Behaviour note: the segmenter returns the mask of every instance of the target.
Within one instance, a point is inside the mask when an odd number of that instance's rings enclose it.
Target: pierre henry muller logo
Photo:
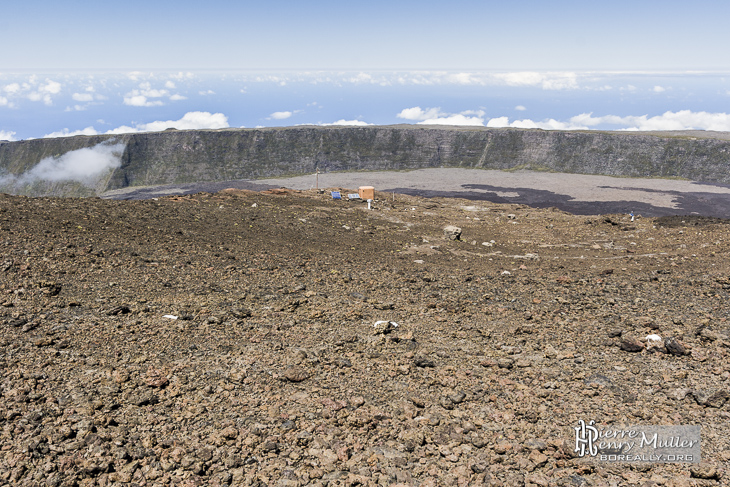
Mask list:
[[[700,461],[700,426],[669,425],[665,426],[652,425],[623,427],[614,426],[606,427],[597,427],[595,421],[580,420],[578,426],[574,427],[575,437],[575,452],[581,457],[589,456],[601,461],[616,462],[695,463]]]
[[[595,428],[595,421],[591,420],[587,425],[584,420],[579,420],[579,426],[575,427],[576,441],[575,451],[582,457],[587,453],[591,456],[597,456],[598,450],[596,443],[599,434],[597,428]]]

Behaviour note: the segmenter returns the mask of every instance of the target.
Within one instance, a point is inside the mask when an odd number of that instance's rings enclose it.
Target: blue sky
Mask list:
[[[667,0],[593,2],[566,0],[513,2],[481,0],[453,0],[447,4],[429,0],[372,0],[366,3],[337,0],[288,0],[250,1],[130,0],[119,2],[37,0],[3,1],[0,19],[0,45],[4,46],[2,59],[3,69],[145,70],[258,69],[435,70],[722,70],[728,68],[722,50],[730,44],[727,20],[730,16],[730,2],[697,0],[691,3]]]
[[[14,140],[48,136],[184,128],[256,127],[307,124],[364,124],[435,123],[572,129],[658,130],[681,129],[730,130],[730,66],[724,49],[730,45],[730,2],[624,1],[603,2],[553,1],[504,2],[460,0],[450,2],[379,0],[367,2],[320,1],[141,1],[111,2],[26,0],[0,3],[0,139]]]

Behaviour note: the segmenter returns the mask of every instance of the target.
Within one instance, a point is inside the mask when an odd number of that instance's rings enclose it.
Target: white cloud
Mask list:
[[[501,116],[503,117],[498,117],[490,119],[487,123],[486,126],[490,128],[500,128],[509,127],[509,118],[505,116]]]
[[[51,133],[43,136],[43,138],[70,137],[73,136],[83,135],[87,136],[92,135],[96,135],[99,133],[92,127],[94,126],[90,126],[83,129],[74,131],[69,131],[68,127],[63,129],[63,130]]]
[[[16,132],[12,131],[6,131],[0,130],[0,140],[4,140],[11,141],[15,140],[14,135],[15,137]]]
[[[126,126],[127,125],[123,125],[121,126],[107,131],[106,134],[115,134],[115,135],[119,134],[134,133],[143,131],[138,128]]]
[[[0,106],[9,106],[10,104],[9,100],[6,97],[0,96]]]
[[[447,75],[446,80],[448,83],[462,85],[477,85],[485,83],[482,79],[471,73],[466,73],[454,73]]]
[[[485,114],[484,110],[466,110],[459,113],[462,115],[471,116],[483,117]]]
[[[129,95],[124,97],[123,102],[124,104],[129,106],[146,107],[159,106],[163,105],[163,102],[159,100],[151,101],[148,100],[147,97],[139,94],[127,94]]]
[[[439,117],[441,113],[440,108],[428,108],[425,110],[418,106],[410,108],[404,109],[396,115],[396,117],[408,120],[416,120],[423,121],[428,119],[435,118]]]
[[[577,74],[572,72],[547,72],[545,73],[524,71],[526,72],[497,73],[492,76],[498,83],[513,87],[528,86],[539,86],[546,90],[560,90],[575,89],[579,88],[577,80]]]
[[[46,84],[44,84],[39,87],[39,91],[43,93],[56,94],[60,93],[61,89],[61,84],[52,80],[46,79]]]
[[[18,95],[22,92],[28,92],[25,96],[28,100],[36,102],[41,102],[49,106],[53,105],[53,100],[52,95],[60,94],[62,86],[60,83],[46,78],[45,83],[38,84],[37,77],[34,75],[29,77],[29,83],[24,83],[21,85],[17,83],[12,83],[4,87],[4,91],[10,96],[14,96]]]
[[[362,73],[359,73],[355,76],[350,77],[347,81],[348,81],[355,84],[368,83],[373,83],[374,81],[372,75],[365,73],[360,72]]]
[[[165,87],[169,89],[175,89],[176,87],[175,83],[173,82],[168,80],[165,84]]]
[[[49,93],[44,94],[37,92],[31,92],[28,96],[29,101],[42,101],[45,105],[50,106],[53,104],[52,97]]]
[[[191,72],[190,72],[182,73],[184,72],[180,72],[175,75],[172,75],[171,77],[180,81],[185,80],[193,79],[195,75]]]
[[[137,126],[138,131],[162,131],[168,128],[175,128],[179,130],[214,129],[228,128],[229,126],[227,117],[221,113],[213,113],[196,111],[186,113],[181,119],[174,121],[157,121]]]
[[[526,107],[522,105],[517,105],[515,108],[515,110],[520,111],[525,111],[526,109]]]
[[[357,120],[346,120],[342,119],[332,123],[322,123],[319,125],[326,126],[362,126],[373,125],[363,121]]]
[[[2,184],[28,184],[39,180],[55,182],[66,181],[76,181],[86,185],[91,186],[96,182],[98,177],[111,170],[121,166],[121,157],[126,144],[101,143],[93,147],[68,152],[58,157],[51,157],[41,160],[36,166],[19,176],[7,176],[3,178]]]
[[[124,125],[104,132],[107,134],[116,134],[163,131],[169,128],[174,128],[181,130],[214,129],[228,128],[229,126],[227,117],[223,113],[196,112],[187,112],[180,120],[156,121],[148,123],[138,124],[133,127]],[[96,135],[101,133],[91,126],[81,130],[71,131],[67,128],[44,136],[44,138],[59,137],[65,137],[81,135]],[[104,123],[100,119],[99,123]]]
[[[137,81],[142,77],[144,76],[144,73],[140,71],[134,71],[127,73],[127,77],[131,80],[133,81]]]
[[[503,81],[503,83],[509,86],[535,86],[540,84],[544,76],[537,72],[515,72],[513,73],[503,73],[495,74],[494,77],[499,80]]]
[[[3,89],[6,93],[11,94],[16,94],[20,92],[21,91],[21,87],[19,83],[13,83],[6,85]]]
[[[71,96],[74,101],[83,102],[89,102],[93,101],[94,98],[92,94],[88,93],[75,93]]]
[[[140,90],[134,90],[149,98],[158,98],[168,96],[169,92],[166,90],[153,89],[150,84],[150,83],[146,82],[140,84]]]
[[[572,121],[567,123],[555,120],[556,119],[549,119],[537,122],[529,119],[516,120],[512,122],[510,122],[508,117],[504,116],[491,119],[487,122],[486,126],[490,128],[504,128],[508,127],[513,128],[536,129],[551,130],[576,130],[587,129],[587,127],[576,125]]]
[[[723,131],[730,131],[730,114],[724,113],[694,112],[687,110],[683,110],[675,112],[667,111],[661,115],[650,117],[646,115],[641,116],[619,117],[599,117],[599,120],[618,125],[624,125],[623,130],[639,130],[643,131],[664,130],[700,130]]]
[[[214,95],[215,93],[214,91],[209,89],[210,90],[200,91],[199,90],[199,95],[204,96]]]
[[[445,125],[468,126],[483,126],[484,119],[480,117],[471,117],[460,114],[454,114],[456,115],[444,116],[435,118],[431,118],[417,123],[419,124],[430,125]]]
[[[169,91],[166,90],[154,89],[149,82],[143,82],[139,84],[139,89],[135,89],[124,95],[123,102],[124,104],[130,106],[147,107],[160,106],[164,104],[162,100],[151,100],[149,99],[168,97],[173,101],[184,99],[184,97],[180,98],[180,95],[170,95]]]
[[[396,117],[408,120],[419,121],[418,124],[458,125],[483,126],[483,121],[484,112],[481,110],[469,110],[456,114],[443,113],[440,108],[428,108],[424,110],[420,107],[413,107],[401,110]]]
[[[657,93],[661,93],[667,90],[664,87],[660,86],[656,85],[658,86],[654,86],[653,91]]]
[[[293,111],[280,111],[272,113],[269,117],[269,119],[280,120],[288,119],[289,118],[293,115]]]
[[[168,98],[172,101],[178,101],[185,100],[188,98],[184,96],[179,94],[175,94],[169,97],[171,98]]]
[[[487,127],[539,128],[546,130],[583,130],[601,128],[630,131],[669,131],[692,130],[730,131],[730,114],[724,113],[694,112],[686,110],[675,112],[668,111],[660,115],[650,117],[646,115],[638,116],[624,116],[608,115],[597,117],[590,113],[584,113],[572,117],[567,121],[560,121],[553,119],[534,121],[529,119],[509,121],[508,117],[497,117],[488,121]]]

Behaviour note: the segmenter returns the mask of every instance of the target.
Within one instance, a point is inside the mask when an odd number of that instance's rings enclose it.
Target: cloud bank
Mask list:
[[[0,179],[0,185],[12,185],[16,186],[30,184],[39,181],[57,182],[70,181],[79,182],[92,188],[100,177],[112,170],[121,166],[121,157],[126,145],[122,143],[102,143],[90,148],[85,148],[69,152],[57,157],[44,158],[36,166],[19,176],[6,176]]]
[[[418,106],[405,109],[398,113],[395,117],[407,120],[417,121],[418,124],[433,125],[479,126],[484,126],[484,112],[480,110],[475,111],[471,110],[453,114],[442,112],[440,108],[426,108],[425,110]]]
[[[570,90],[579,88],[578,79],[578,75],[573,72],[511,72],[509,73],[498,73],[493,75],[494,80],[498,83],[513,87],[540,87],[544,90]]]
[[[675,112],[669,111],[657,116],[617,116],[613,115],[595,116],[591,113],[580,114],[563,121],[550,118],[537,121],[529,119],[510,120],[507,116],[490,117],[485,124],[485,112],[481,110],[464,111],[456,114],[443,112],[440,108],[422,108],[417,106],[401,110],[395,117],[421,124],[484,126],[491,128],[518,128],[552,130],[588,130],[592,129],[634,131],[672,131],[693,130],[730,131],[730,114],[724,113],[696,112],[685,110]],[[526,108],[520,105],[514,108],[522,112]]]
[[[166,98],[171,101],[178,101],[188,99],[184,96],[179,94],[170,94],[169,89],[173,89],[177,86],[169,80],[165,83],[166,89],[154,89],[149,82],[140,83],[137,89],[132,90],[124,95],[123,100],[124,105],[139,107],[149,107],[162,106],[164,103],[161,98]]]
[[[373,125],[366,122],[358,120],[349,120],[341,119],[331,123],[321,123],[318,125],[325,126],[364,126]]]
[[[119,134],[130,133],[163,131],[170,128],[182,130],[220,129],[229,127],[228,119],[223,113],[215,113],[195,111],[186,113],[182,118],[177,120],[157,121],[146,123],[138,124],[133,127],[127,126],[122,126],[109,130],[103,133],[110,134]],[[62,130],[45,135],[44,138],[65,137],[81,135],[96,135],[101,133],[92,126],[79,130],[71,131],[67,128]]]
[[[651,117],[647,115],[637,116],[619,116],[613,115],[595,116],[591,113],[585,113],[574,116],[566,121],[560,121],[553,119],[538,121],[527,119],[510,121],[507,116],[493,118],[488,121],[487,127],[539,128],[546,130],[574,130],[605,129],[629,131],[672,131],[693,130],[730,131],[730,114],[725,113],[695,112],[688,110],[683,110],[675,112],[668,111],[660,115]]]

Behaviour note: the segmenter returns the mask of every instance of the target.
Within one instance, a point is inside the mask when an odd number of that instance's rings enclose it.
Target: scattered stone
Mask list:
[[[721,408],[730,397],[730,393],[726,389],[716,390],[711,390],[704,389],[700,390],[693,390],[692,395],[697,403],[703,406],[717,408]]]
[[[303,381],[309,378],[307,371],[300,367],[290,367],[285,369],[283,373],[283,377],[287,380],[291,382],[298,383]]]
[[[533,450],[537,450],[541,452],[545,451],[548,447],[547,443],[544,440],[531,438],[525,441],[524,445],[528,448]]]
[[[593,385],[593,384],[605,387],[613,386],[613,382],[606,376],[602,374],[594,374],[584,380],[584,384],[588,386]]]
[[[620,349],[629,352],[633,353],[640,352],[644,349],[644,344],[636,338],[631,338],[625,337],[627,338],[622,338],[619,344]]]
[[[704,479],[713,480],[720,480],[723,476],[721,470],[714,465],[706,462],[701,462],[698,464],[692,464],[690,467],[690,474],[692,478]]]
[[[130,310],[129,306],[123,305],[119,305],[121,306],[116,306],[103,311],[103,313],[109,316],[115,316],[121,314],[125,314],[130,313],[131,310]]]
[[[385,321],[382,320],[374,322],[376,323],[373,326],[373,332],[375,335],[384,334],[388,334],[394,330],[397,329],[398,325],[397,323],[390,321]]]
[[[724,466],[730,459],[723,431],[703,427],[703,465],[652,464],[649,468],[614,466],[577,459],[573,430],[580,418],[611,424],[675,424],[699,417],[703,425],[725,425],[730,404],[727,361],[730,327],[720,302],[730,286],[730,266],[720,257],[730,251],[730,227],[717,221],[680,234],[681,227],[661,227],[661,219],[641,218],[630,234],[606,224],[574,225],[578,218],[562,212],[505,205],[477,205],[478,221],[444,201],[427,213],[419,198],[398,194],[395,202],[379,199],[371,212],[340,206],[314,191],[263,195],[243,193],[201,194],[127,202],[98,199],[22,198],[0,194],[0,247],[10,265],[0,277],[0,484],[17,485],[528,485],[722,485]],[[444,221],[468,226],[469,242],[499,241],[488,246],[441,245]],[[654,334],[685,341],[677,357],[643,337]],[[696,257],[683,260],[677,245],[686,245]],[[620,342],[633,343],[639,354],[622,351]],[[517,214],[519,224],[503,224],[508,213]],[[672,274],[647,270],[668,267]],[[346,240],[341,227],[353,228]]]
[[[511,358],[505,357],[504,357],[497,360],[497,364],[499,368],[507,369],[511,369],[513,366],[515,362],[515,360]]]
[[[512,450],[514,446],[510,443],[505,441],[502,441],[497,443],[494,447],[494,449],[495,453],[500,454],[504,454]]]
[[[169,384],[169,380],[166,376],[164,371],[154,368],[150,366],[148,370],[144,379],[145,383],[150,387],[159,388],[163,388]]]
[[[443,228],[443,232],[445,236],[451,240],[460,240],[461,235],[462,233],[462,229],[452,225],[450,225]]]
[[[418,357],[414,360],[414,364],[418,367],[425,368],[433,368],[436,366],[434,361],[433,360],[426,357]]]
[[[673,337],[667,337],[664,341],[664,347],[666,348],[667,352],[673,355],[678,356],[682,356],[688,354],[683,344]]]
[[[20,327],[24,325],[28,322],[28,320],[24,318],[15,318],[17,319],[13,319],[8,322],[9,326],[14,327]]]

